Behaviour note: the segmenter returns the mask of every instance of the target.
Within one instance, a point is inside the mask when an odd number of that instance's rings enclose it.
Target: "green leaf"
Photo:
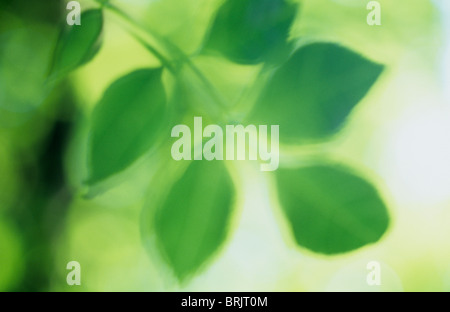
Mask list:
[[[339,130],[354,107],[365,95],[380,75],[383,69],[381,65],[374,63],[351,51],[334,44],[326,43],[316,43],[302,47],[293,54],[288,61],[275,72],[257,102],[251,115],[251,119],[256,123],[280,125],[280,141],[287,143],[296,143],[326,138]]]
[[[362,178],[343,168],[336,168],[325,166],[316,166],[307,168],[293,169],[279,169],[276,173],[279,198],[282,208],[286,215],[296,241],[299,245],[318,253],[329,254],[336,254],[350,251],[379,240],[388,227],[389,219],[385,205],[374,187]]]
[[[274,60],[282,56],[287,55],[291,46],[287,43],[290,27],[296,14],[297,5],[284,0],[227,0],[219,10],[204,48],[221,52],[235,62],[247,64],[252,64],[269,60]]]
[[[175,182],[164,202],[155,214],[154,225],[158,243],[166,260],[180,281],[184,279],[199,269],[213,254],[225,240],[230,217],[235,198],[235,191],[230,177],[223,163],[219,161],[193,161],[180,179]]]
[[[142,69],[133,72],[119,79],[110,86],[94,110],[91,133],[88,149],[89,165],[89,175],[88,184],[92,185],[125,169],[157,143],[160,133],[165,127],[167,119],[166,95],[161,78],[162,69]]]
[[[86,11],[81,14],[81,25],[75,25],[65,28],[61,34],[55,49],[53,64],[51,71],[51,74],[57,77],[64,75],[82,65],[90,61],[98,51],[100,47],[100,36],[102,32],[103,24],[103,15],[101,9],[96,9],[92,10]]]

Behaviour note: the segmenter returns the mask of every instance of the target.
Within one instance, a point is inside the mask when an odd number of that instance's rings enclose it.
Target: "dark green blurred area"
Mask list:
[[[65,5],[64,1],[53,0],[43,1],[2,1],[0,4],[0,141],[2,145],[2,156],[9,157],[10,162],[0,161],[1,170],[0,219],[3,226],[0,230],[0,236],[10,229],[19,239],[18,244],[23,252],[14,255],[14,248],[0,250],[0,265],[7,263],[7,272],[0,271],[0,290],[35,291],[43,291],[49,288],[55,250],[55,243],[64,226],[67,206],[70,202],[72,195],[66,184],[62,162],[64,153],[76,114],[70,87],[65,82],[49,87],[46,77],[51,56],[62,20],[61,14]]]

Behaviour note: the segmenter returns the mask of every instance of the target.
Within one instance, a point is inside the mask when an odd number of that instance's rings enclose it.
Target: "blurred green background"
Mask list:
[[[271,196],[273,184],[253,163],[239,162],[235,167],[241,178],[242,200],[238,218],[233,219],[231,232],[210,263],[189,281],[178,284],[158,256],[145,250],[141,236],[141,210],[151,178],[156,169],[154,158],[147,158],[131,168],[123,182],[93,199],[85,199],[82,183],[86,176],[85,158],[90,116],[105,90],[113,81],[135,69],[159,66],[159,61],[148,53],[126,30],[123,20],[106,10],[102,47],[94,59],[62,80],[53,88],[42,88],[66,11],[66,1],[52,0],[38,2],[2,0],[0,7],[0,291],[322,291],[327,290],[372,291],[450,291],[450,103],[450,33],[449,29],[450,9],[447,1],[407,0],[382,0],[382,26],[367,26],[366,0],[304,0],[289,35],[296,42],[319,40],[340,43],[387,67],[377,84],[355,109],[345,127],[326,148],[333,159],[350,163],[367,171],[387,201],[391,221],[388,231],[379,242],[342,255],[324,256],[297,247],[286,231],[287,226]],[[155,30],[193,58],[199,68],[209,70],[211,80],[231,96],[253,77],[255,67],[233,64],[226,60],[196,54],[222,0],[116,0],[111,2],[129,14],[138,23]],[[373,260],[381,262],[382,286],[368,286],[366,263]],[[81,286],[68,286],[66,264],[73,259],[81,264]],[[306,150],[293,149],[280,157],[285,162]],[[83,10],[99,6],[94,1],[80,1]]]

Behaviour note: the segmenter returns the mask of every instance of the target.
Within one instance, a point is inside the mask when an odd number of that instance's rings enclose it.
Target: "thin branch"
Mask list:
[[[104,7],[117,15],[135,27],[143,31],[144,31],[156,41],[177,59],[177,58],[189,66],[192,71],[200,80],[209,92],[212,98],[217,104],[223,108],[227,107],[225,100],[224,100],[216,89],[197,67],[192,62],[188,56],[175,45],[160,35],[155,31],[146,26],[142,25],[134,20],[134,19],[117,7],[109,3],[103,3]],[[160,53],[153,47],[147,43],[135,33],[132,35],[137,38],[141,44],[142,44],[153,53],[165,65],[170,64],[170,62]],[[173,72],[176,69],[172,67]]]

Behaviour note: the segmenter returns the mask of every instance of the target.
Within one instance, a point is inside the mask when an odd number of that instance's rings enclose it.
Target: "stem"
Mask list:
[[[174,59],[179,59],[189,67],[207,89],[211,97],[220,107],[225,108],[227,107],[225,100],[221,96],[215,88],[197,67],[192,62],[188,56],[175,45],[160,35],[155,31],[137,22],[119,8],[109,3],[103,3],[103,6],[123,19],[135,27],[143,31],[151,37],[170,54],[172,55]],[[131,34],[153,54],[166,66],[174,73],[177,71],[163,54],[143,40],[140,36],[134,32]]]
[[[151,53],[166,67],[174,74],[178,73],[177,72],[177,68],[161,53],[155,48],[151,45],[149,44],[141,37],[135,32],[131,31],[129,31],[132,36],[141,44]]]
[[[266,63],[263,65],[253,83],[247,87],[237,101],[236,107],[242,107],[242,110],[245,116],[248,116],[254,107],[259,96],[260,96],[261,92],[266,85],[273,71],[274,67]]]
[[[165,66],[167,66],[171,71],[175,73],[175,67],[171,63],[164,55],[164,54],[159,51],[153,46],[144,40],[141,36],[136,33],[138,32],[128,29],[128,32],[151,53]],[[143,27],[134,22],[134,20],[114,5],[107,3],[103,3],[101,7],[108,9],[120,17],[131,25],[141,30]]]

